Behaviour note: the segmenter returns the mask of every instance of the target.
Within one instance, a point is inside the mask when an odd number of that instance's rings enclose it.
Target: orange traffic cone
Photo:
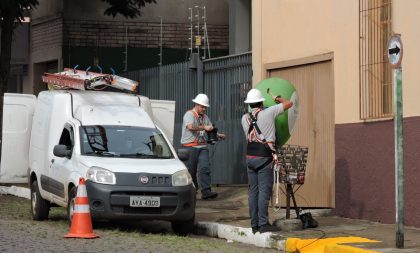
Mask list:
[[[84,178],[80,178],[75,203],[74,211],[71,224],[70,232],[63,237],[68,238],[84,238],[88,239],[100,237],[93,233],[92,223],[90,213],[89,201],[88,200],[85,182]]]

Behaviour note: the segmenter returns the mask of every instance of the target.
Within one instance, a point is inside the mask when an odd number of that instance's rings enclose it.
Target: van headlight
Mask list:
[[[96,167],[94,166],[89,169],[88,169],[86,177],[88,180],[92,180],[94,182],[104,184],[116,184],[116,180],[115,175],[114,173],[110,171],[100,167]]]
[[[175,186],[184,186],[188,185],[192,183],[192,179],[190,174],[189,174],[188,170],[182,170],[177,172],[172,175],[172,185]]]

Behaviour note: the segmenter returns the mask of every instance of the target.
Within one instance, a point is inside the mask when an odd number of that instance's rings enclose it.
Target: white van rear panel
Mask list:
[[[29,166],[28,159],[30,139],[31,133],[32,119],[34,112],[36,98],[34,95],[5,93],[4,96],[3,123],[3,133],[1,161],[0,174],[0,183],[23,183],[27,182],[27,171]]]
[[[163,132],[167,137],[172,145],[173,145],[174,126],[175,122],[175,101],[157,100],[150,100],[151,108],[152,106],[153,115],[153,119],[155,123]]]

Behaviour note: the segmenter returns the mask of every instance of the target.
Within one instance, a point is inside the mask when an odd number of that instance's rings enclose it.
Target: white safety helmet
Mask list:
[[[208,99],[207,95],[203,94],[199,94],[195,97],[196,98],[192,100],[194,103],[199,104],[206,107],[210,107],[209,102],[209,97]]]
[[[259,90],[255,89],[252,89],[248,92],[246,100],[245,99],[244,103],[251,104],[261,102],[265,100],[265,99],[262,95],[262,94]]]

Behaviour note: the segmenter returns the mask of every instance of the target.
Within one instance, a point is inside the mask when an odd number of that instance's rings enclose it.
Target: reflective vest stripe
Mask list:
[[[197,141],[198,142],[194,142],[183,144],[181,144],[185,147],[192,147],[201,145],[205,145],[206,144],[205,142],[201,142],[201,143]]]

